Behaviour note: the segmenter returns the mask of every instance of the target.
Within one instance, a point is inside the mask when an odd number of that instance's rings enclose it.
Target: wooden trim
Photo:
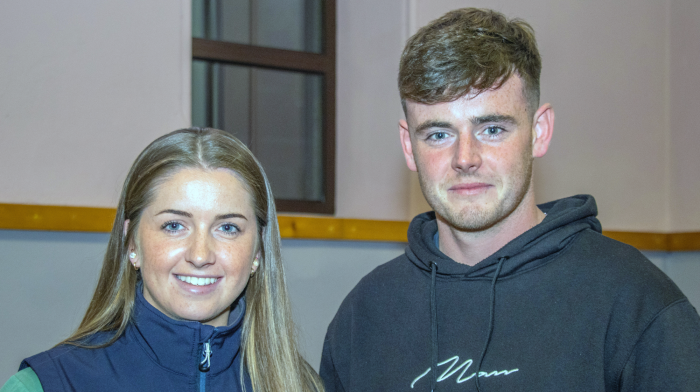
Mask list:
[[[700,232],[687,232],[683,233],[672,233],[668,235],[668,251],[695,251],[700,250]]]
[[[111,208],[75,207],[13,204],[0,204],[0,229],[17,230],[94,232],[111,232],[116,210]],[[389,221],[285,215],[279,215],[278,219],[282,238],[294,239],[343,240],[356,241],[407,242],[408,221]],[[659,233],[604,231],[603,234],[611,238],[631,245],[641,250],[656,251],[700,251],[700,232],[672,233]]]
[[[641,250],[658,251],[668,251],[668,242],[667,240],[668,234],[658,233],[632,232],[610,231],[604,231],[603,234],[608,237],[635,247],[636,248]]]
[[[323,214],[333,214],[334,202],[334,198],[329,196],[330,202],[320,201],[293,200],[275,199],[275,201],[278,213],[300,213]]]
[[[111,232],[116,213],[114,208],[75,207],[12,204],[0,204],[0,229],[17,230],[58,231],[83,232]],[[400,221],[387,221],[335,218],[279,215],[278,220],[282,238],[298,239],[345,240],[366,241],[403,242],[407,241],[406,233],[408,228],[408,222]]]
[[[615,231],[604,231],[603,234],[611,238],[633,246],[641,250],[656,251],[667,251],[671,252],[682,251],[696,251],[700,250],[700,232],[666,233],[625,232]]]
[[[288,50],[247,45],[229,42],[208,40],[199,38],[192,38],[192,53],[193,59],[207,60],[278,69],[322,73],[328,72],[334,66],[334,62],[328,56],[321,54]]]
[[[116,215],[116,209],[110,208],[74,207],[12,204],[0,204],[0,229],[23,230],[57,231],[102,232],[110,232]]]
[[[297,239],[349,240],[356,241],[407,242],[407,231],[409,222],[399,221],[387,221],[352,219],[278,215],[278,221],[282,238]]]

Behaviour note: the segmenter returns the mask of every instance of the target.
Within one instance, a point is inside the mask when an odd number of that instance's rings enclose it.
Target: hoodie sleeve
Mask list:
[[[621,392],[640,392],[663,391],[685,392],[700,391],[700,332],[700,317],[688,300],[684,299],[671,304],[659,313],[646,329],[638,341],[622,372],[620,379]]]
[[[325,391],[328,392],[346,392],[341,383],[334,365],[330,347],[331,344],[327,337],[324,343],[320,368],[320,375],[324,383]]]

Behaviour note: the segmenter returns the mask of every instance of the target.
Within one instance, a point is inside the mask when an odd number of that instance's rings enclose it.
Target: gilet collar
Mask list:
[[[195,321],[184,321],[171,319],[151,305],[142,294],[141,283],[136,288],[136,295],[133,321],[124,333],[138,342],[141,347],[157,364],[174,372],[189,375],[199,371],[199,364],[202,359],[203,346],[205,342],[209,342],[211,349],[210,374],[215,375],[230,368],[234,360],[240,353],[242,326],[246,306],[243,295],[232,305],[228,325],[224,327],[215,327]]]

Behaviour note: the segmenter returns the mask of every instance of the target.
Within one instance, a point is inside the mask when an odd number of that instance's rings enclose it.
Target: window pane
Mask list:
[[[231,133],[248,145],[262,164],[268,176],[276,198],[290,200],[323,201],[322,126],[322,76],[317,74],[274,70],[193,60],[192,110],[194,126],[206,126],[221,129]]]
[[[267,47],[318,53],[322,53],[322,5],[320,0],[192,0],[193,37]]]

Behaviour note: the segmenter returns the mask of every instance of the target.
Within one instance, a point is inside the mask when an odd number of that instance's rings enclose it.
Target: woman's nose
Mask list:
[[[195,266],[195,267],[200,268],[209,264],[213,264],[215,262],[214,257],[214,253],[211,248],[211,239],[206,231],[199,231],[192,237],[192,240],[189,246],[190,248],[188,254],[187,261]]]

